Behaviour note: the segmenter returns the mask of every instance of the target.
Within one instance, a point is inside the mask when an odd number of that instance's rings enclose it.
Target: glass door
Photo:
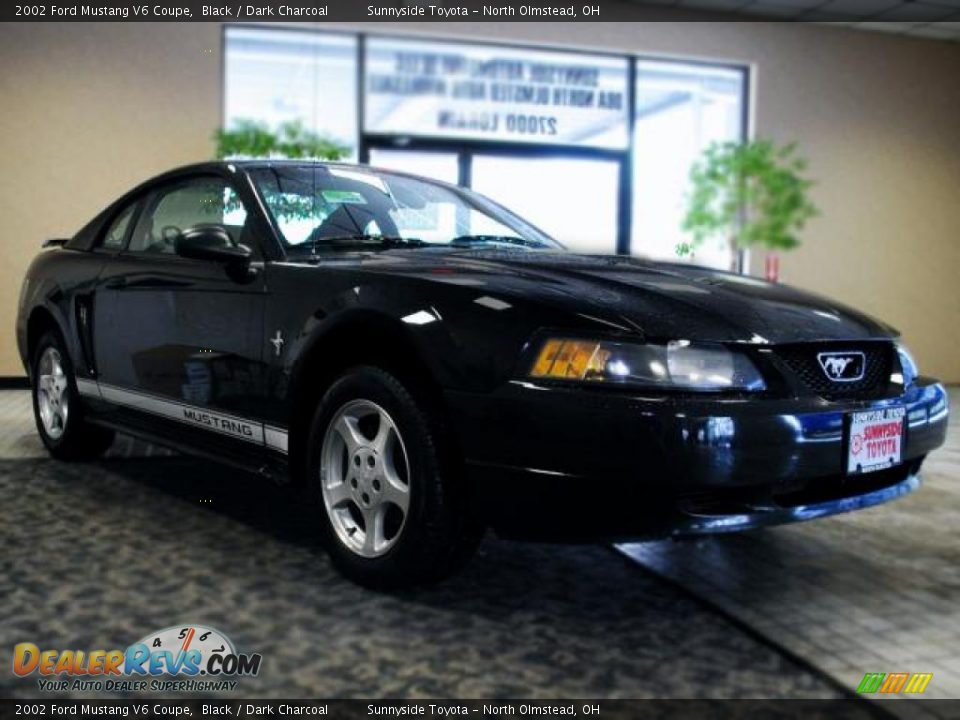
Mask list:
[[[517,213],[575,252],[613,254],[617,252],[618,217],[617,206],[619,182],[619,165],[615,160],[560,157],[537,157],[485,154],[476,154],[472,156],[471,187]]]
[[[379,147],[374,146],[369,149],[369,164],[379,168],[406,172],[453,184],[457,184],[459,176],[459,167],[458,154],[454,152],[425,150],[409,150]]]
[[[617,252],[618,216],[619,162],[611,159],[535,156],[464,151],[471,188],[503,205],[540,228],[575,252],[613,254]],[[412,173],[458,185],[460,160],[459,153],[443,149],[400,149],[389,147],[371,146],[368,159],[372,166]]]

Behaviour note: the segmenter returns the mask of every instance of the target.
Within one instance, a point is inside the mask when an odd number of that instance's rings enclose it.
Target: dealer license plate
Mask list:
[[[851,413],[849,424],[847,470],[847,474],[860,474],[889,468],[901,463],[906,411],[904,407],[890,407],[881,409]]]

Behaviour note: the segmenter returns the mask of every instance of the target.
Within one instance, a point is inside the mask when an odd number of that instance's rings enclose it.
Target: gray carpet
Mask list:
[[[487,541],[464,573],[439,587],[395,596],[373,594],[338,578],[315,543],[311,519],[296,501],[258,479],[204,462],[177,456],[107,460],[87,467],[36,459],[0,460],[0,599],[0,648],[7,653],[16,642],[31,641],[48,648],[121,648],[154,630],[180,623],[206,623],[226,632],[241,651],[263,653],[261,675],[243,681],[233,697],[501,698],[792,697],[836,697],[834,688],[652,575],[604,547],[556,547]],[[0,697],[37,696],[36,679],[16,680],[8,671],[0,675]],[[4,434],[26,433],[20,426],[0,428]]]

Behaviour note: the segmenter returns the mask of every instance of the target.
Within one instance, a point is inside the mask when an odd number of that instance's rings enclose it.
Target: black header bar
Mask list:
[[[145,0],[17,0],[0,3],[0,21],[119,22],[215,22],[303,22],[310,23],[384,21],[395,22],[525,22],[726,21],[747,22],[770,20],[760,15],[744,15],[650,4],[644,4],[643,0],[507,0],[487,2],[480,0],[270,0]],[[908,20],[909,5],[897,19]]]

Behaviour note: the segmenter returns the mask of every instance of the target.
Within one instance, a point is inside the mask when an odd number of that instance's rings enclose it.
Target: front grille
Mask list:
[[[779,346],[774,351],[774,356],[783,370],[794,379],[799,389],[830,399],[874,399],[884,396],[889,389],[891,373],[894,369],[895,348],[888,342],[876,341],[871,342],[837,343],[809,343]],[[834,380],[827,376],[818,359],[819,353],[831,353],[858,352],[864,354],[864,370],[862,379],[845,382]]]

